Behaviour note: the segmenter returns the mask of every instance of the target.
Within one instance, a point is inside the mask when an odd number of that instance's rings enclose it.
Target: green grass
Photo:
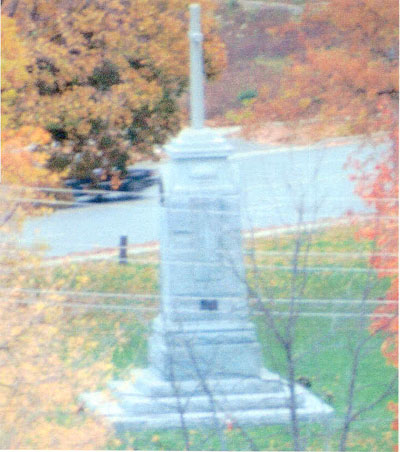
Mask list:
[[[296,377],[306,379],[311,385],[311,390],[334,407],[336,418],[327,425],[306,424],[301,427],[302,437],[307,440],[308,450],[337,450],[339,436],[338,429],[346,408],[346,397],[352,359],[351,351],[367,333],[368,322],[360,329],[361,317],[301,317],[297,320],[295,350],[298,361]],[[306,264],[303,256],[299,260],[299,266],[329,267],[329,271],[309,274],[301,299],[326,299],[328,304],[301,303],[297,304],[299,313],[316,312],[323,313],[360,312],[360,304],[338,304],[337,299],[361,299],[367,284],[370,288],[367,299],[383,298],[390,284],[390,278],[377,278],[376,274],[337,272],[335,268],[368,268],[368,260],[364,257],[353,259],[327,255],[318,256],[311,254]],[[65,265],[51,269],[40,270],[31,276],[31,286],[51,284],[63,289],[84,291],[137,294],[159,294],[158,263],[136,264],[133,257],[128,265],[122,266],[110,261],[99,261]],[[78,334],[77,324],[91,320],[92,330],[90,334],[98,340],[98,350],[111,349],[115,376],[125,376],[131,367],[146,366],[147,342],[150,321],[154,314],[89,311],[85,314],[75,311],[69,327],[69,334]],[[292,272],[280,270],[262,270],[263,265],[290,266],[293,256],[264,255],[273,252],[292,252],[294,248],[294,237],[289,235],[255,241],[255,262],[259,266],[257,279],[251,267],[253,260],[247,257],[249,285],[256,286],[273,311],[285,311],[288,307],[273,300],[291,297]],[[387,399],[352,424],[348,450],[361,451],[390,451],[395,440],[394,434],[389,431],[392,415],[386,409]],[[397,371],[385,363],[380,351],[382,338],[378,335],[369,341],[368,351],[361,358],[356,401],[356,406],[367,404],[379,395],[383,387]],[[113,449],[168,450],[183,450],[185,445],[180,431],[150,431],[133,433],[129,438],[112,440],[106,447]],[[368,252],[372,250],[370,243],[354,241],[354,229],[342,227],[331,229],[314,234],[310,246],[310,253]],[[287,371],[284,351],[267,325],[263,316],[254,314],[253,319],[257,326],[265,364],[270,369],[286,377]],[[245,429],[260,450],[293,450],[289,426],[268,426]],[[218,436],[207,430],[190,430],[191,448],[195,450],[214,450],[220,448]],[[157,301],[148,299],[136,300],[113,298],[101,299],[93,296],[89,302],[157,308]],[[228,448],[234,450],[249,450],[250,444],[238,429],[225,432]],[[279,330],[285,332],[287,317],[277,317]],[[306,237],[302,237],[301,252],[306,250]],[[116,340],[114,332],[117,328],[123,340]],[[92,359],[96,359],[96,350],[91,350]],[[367,310],[372,312],[374,305],[368,305]],[[245,247],[252,247],[249,241]]]

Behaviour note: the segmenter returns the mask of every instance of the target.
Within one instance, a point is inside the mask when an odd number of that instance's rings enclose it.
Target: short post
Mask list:
[[[127,250],[128,236],[121,236],[120,239],[119,261],[119,264],[127,264]]]

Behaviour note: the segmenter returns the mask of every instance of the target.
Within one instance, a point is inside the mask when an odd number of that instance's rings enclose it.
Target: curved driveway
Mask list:
[[[303,221],[314,221],[319,219],[339,217],[350,210],[354,212],[365,212],[366,209],[361,200],[353,194],[354,188],[349,179],[349,172],[343,168],[350,153],[357,150],[357,144],[341,144],[334,146],[319,144],[312,147],[277,149],[258,145],[240,140],[231,140],[235,147],[231,160],[240,183],[242,192],[242,229],[275,227],[296,224],[301,213]],[[132,201],[87,205],[83,207],[62,210],[45,217],[30,220],[25,226],[22,237],[22,243],[29,246],[40,243],[49,245],[48,256],[58,256],[117,246],[121,235],[128,235],[130,245],[159,240],[159,219],[160,209],[157,187],[151,187],[144,192],[142,197]]]

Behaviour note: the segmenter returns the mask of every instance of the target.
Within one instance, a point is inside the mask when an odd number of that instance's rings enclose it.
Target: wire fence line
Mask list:
[[[50,205],[69,207],[83,206],[84,207],[91,204],[86,201],[78,201],[80,200],[71,201],[55,200],[43,198],[10,197],[0,196],[0,200],[11,201],[15,202]],[[168,206],[168,210],[178,212],[176,211],[195,213],[201,212],[202,213],[206,212],[210,214],[219,214],[229,216],[238,216],[241,214],[225,209],[216,209],[202,208],[200,209],[172,207]],[[286,204],[273,204],[266,207],[248,207],[247,210],[254,211],[267,211],[274,210],[275,208],[284,206]],[[158,204],[150,204],[146,205],[135,205],[135,209],[153,209],[163,207]],[[194,194],[193,197],[202,199],[208,197],[198,196]],[[140,200],[144,200],[147,198],[137,195]],[[219,201],[219,197],[216,196],[211,198]],[[127,208],[132,208],[132,205],[126,205]]]
[[[366,253],[362,251],[358,252],[357,251],[351,252],[329,252],[307,251],[300,251],[295,254],[298,256],[321,257],[334,257],[353,258],[357,259],[360,258],[383,257],[398,257],[398,253],[378,252],[374,252]],[[244,252],[246,254],[252,254],[264,256],[293,256],[294,252],[292,251],[262,251],[249,249],[245,249]]]
[[[40,300],[34,299],[24,298],[13,301],[17,304],[21,304],[36,305],[39,303],[43,303],[49,306],[63,307],[66,308],[87,309],[116,311],[147,312],[151,312],[155,313],[159,310],[155,307],[146,307],[126,305],[99,304],[91,303],[85,303],[67,302],[47,300]],[[4,299],[0,299],[1,303],[9,302],[9,299]]]
[[[0,189],[7,190],[42,192],[52,193],[75,194],[81,193],[99,195],[103,194],[108,195],[113,193],[120,194],[138,194],[138,191],[130,190],[107,190],[101,189],[81,188],[77,189],[69,188],[61,188],[41,186],[39,187],[34,187],[22,185],[7,185],[1,184]],[[157,199],[160,197],[156,195],[146,196],[147,199]]]
[[[398,257],[399,253],[381,252],[367,252],[363,251],[343,252],[306,251],[299,251],[295,254],[300,257],[305,256],[319,258],[327,257],[332,258],[337,258],[366,259],[376,257]],[[281,250],[275,251],[269,251],[255,250],[251,248],[244,248],[243,251],[244,256],[270,256],[272,257],[293,256],[294,252]],[[127,248],[128,254],[133,258],[136,254],[148,254],[152,252],[159,252],[158,248],[153,250],[147,250],[141,251],[140,248],[150,247],[150,244],[139,245],[135,244],[129,245],[128,243]],[[92,249],[96,249],[118,253],[120,249],[120,244],[113,247],[105,247],[96,242],[89,242],[85,241],[79,242],[74,241],[74,244],[82,245],[83,246],[92,245]],[[198,251],[195,248],[174,248],[174,252],[189,252]],[[9,245],[0,242],[0,248],[9,248]],[[51,237],[64,237],[64,234],[55,234]],[[64,258],[68,261],[68,255]],[[137,253],[132,252],[137,250]]]
[[[365,304],[369,305],[384,304],[390,304],[395,302],[398,300],[391,300],[383,299],[385,300],[377,299],[335,299],[337,298],[329,299],[312,299],[306,298],[304,299],[296,299],[293,303],[300,304],[322,304],[320,305],[329,304]],[[294,301],[290,298],[283,299],[285,298],[272,298],[270,299],[261,297],[260,299],[263,303],[280,304],[285,304],[292,303]],[[254,301],[254,298],[250,298],[249,301]]]
[[[69,194],[84,193],[98,195],[104,194],[108,195],[113,193],[118,194],[138,194],[138,191],[127,191],[81,188],[83,189],[54,188],[56,187],[34,187],[22,185],[9,185],[1,184],[0,189],[7,190],[18,190],[23,191],[25,190],[54,193],[62,193]],[[371,201],[378,200],[383,202],[398,201],[398,198],[392,197],[387,197],[383,198],[377,197],[364,197],[359,199]],[[263,185],[253,185],[247,188],[243,191],[247,191],[264,187],[270,187],[270,185],[265,184]],[[159,199],[159,195],[137,195],[146,199]],[[268,196],[277,199],[288,199],[293,197],[288,195],[284,196],[274,196],[268,193]],[[341,200],[349,198],[345,196],[327,196],[328,199]],[[209,196],[205,195],[201,197],[215,198],[215,196]]]
[[[15,296],[19,296],[19,292],[33,294],[72,296],[80,298],[94,297],[99,298],[118,298],[132,300],[148,300],[159,301],[162,297],[158,294],[148,294],[108,292],[88,291],[77,291],[61,289],[28,288],[24,287],[19,288],[2,286],[0,291],[10,293]],[[373,304],[387,304],[396,302],[396,299],[358,299],[350,298],[352,299],[302,298],[294,301],[297,303],[301,303],[305,304],[309,303],[322,304],[354,304],[358,303]],[[261,298],[248,297],[249,302],[259,300],[265,303],[290,303],[294,300],[292,298],[271,298],[259,297]],[[172,298],[179,300],[199,301],[205,297],[201,296],[177,295]],[[216,297],[220,300],[239,300],[244,297]]]
[[[379,257],[398,257],[399,253],[381,252],[372,251],[368,252],[362,251],[343,252],[305,251],[300,251],[296,253],[298,256],[340,258],[346,258],[357,259]],[[153,252],[158,252],[159,241],[147,242],[141,244],[127,244],[127,252],[131,257],[138,254],[147,254]],[[84,241],[78,241],[74,240],[74,246],[86,248],[90,245],[90,250],[95,250],[113,253],[118,253],[120,249],[120,243],[113,246],[102,245],[98,242]],[[293,256],[293,251],[277,250],[263,251],[245,247],[242,252],[246,256],[275,256],[279,257],[284,256]],[[0,249],[6,249],[11,252],[16,252],[15,247],[17,243],[10,244],[4,242],[0,244]],[[62,233],[56,234],[47,234],[46,237],[58,238],[68,238]],[[181,252],[195,251],[197,249],[191,248],[174,248],[174,251]],[[244,241],[248,240],[248,235],[252,233],[248,231],[242,231],[241,235]],[[66,255],[64,259],[68,260],[73,255]],[[274,232],[274,229],[266,229],[265,232]],[[18,244],[23,244],[25,241],[17,240]]]
[[[215,214],[227,217],[235,217],[240,218],[240,213],[234,212],[224,209],[209,209],[207,208],[195,209],[187,207],[183,208],[155,205],[142,205],[134,205],[135,210],[162,209],[168,209],[169,212],[184,212],[192,214],[199,213]],[[10,201],[42,204],[66,206],[87,206],[88,202],[73,202],[41,199],[21,198],[5,198],[0,196],[0,200],[3,199]],[[398,221],[397,215],[386,215],[368,214],[359,213],[347,217],[341,218],[341,221],[353,222],[373,220],[378,221]],[[247,207],[247,212],[262,212],[265,214],[276,209],[279,205],[270,205],[267,207]],[[303,228],[312,227],[314,226],[307,223],[302,223]],[[126,205],[125,208],[132,208],[132,205]],[[279,206],[285,206],[285,204],[280,204]]]
[[[135,198],[146,199],[160,200],[161,193],[153,195],[144,194],[139,191],[120,190],[86,189],[73,189],[46,187],[10,186],[0,184],[0,190],[7,191],[30,191],[44,193],[56,193],[72,195],[81,193],[89,195],[118,195],[122,196],[126,195],[130,195]],[[0,199],[18,200],[22,200],[26,202],[58,202],[64,205],[63,203],[79,203],[88,204],[88,201],[80,201],[79,197],[73,201],[66,201],[54,199],[42,198],[10,197],[3,194]],[[313,192],[306,195],[303,200],[321,201],[332,200],[336,201],[347,200],[349,196],[332,196],[326,193],[322,197]],[[244,190],[224,194],[225,198],[239,197],[243,194],[249,193],[253,190],[257,190],[262,187],[267,187],[271,190],[271,185],[255,186],[248,187]],[[380,197],[358,197],[359,202],[365,201],[398,202],[398,198],[392,197],[378,198]],[[276,200],[293,200],[294,195],[277,195],[268,191],[268,198]],[[221,195],[213,194],[204,194],[200,196],[205,199],[218,199]]]
[[[381,253],[372,251],[370,252],[357,251],[351,252],[327,252],[299,251],[298,255],[320,256],[335,257],[333,256],[360,257],[365,257],[365,258],[377,256],[389,256],[394,257],[399,255],[396,253]],[[106,250],[115,252],[119,250],[120,245],[118,240],[123,234],[116,236],[116,245],[109,246],[99,243],[100,238],[96,241],[80,240],[74,240],[74,245],[81,247],[86,247],[90,245],[91,249]],[[280,235],[291,234],[294,232],[301,232],[309,229],[305,227],[298,228],[288,225],[286,232],[272,228],[267,228],[254,231],[254,235],[258,238],[263,238],[257,234],[265,232],[267,238],[271,235]],[[276,251],[263,251],[245,247],[242,252],[247,255],[252,254],[269,256],[278,255],[293,255],[293,251],[286,251],[282,250]],[[159,250],[154,248],[160,244],[157,240],[141,243],[127,244],[127,251],[130,252],[144,248],[153,247],[155,252]],[[53,238],[68,239],[68,233],[48,233],[45,238]],[[244,230],[241,235],[244,242],[248,241],[253,232]],[[0,249],[8,249],[11,251],[9,243],[0,243]],[[177,252],[194,250],[191,248],[173,248]],[[24,240],[17,240],[10,245],[14,247],[18,244],[25,244]],[[328,224],[319,225],[318,223],[308,225],[311,229],[313,226],[328,227]],[[107,232],[104,231],[103,236],[107,238]],[[332,222],[329,226],[336,226]],[[340,221],[339,225],[343,224]]]
[[[26,304],[31,305],[37,305],[40,303],[51,306],[76,309],[112,311],[120,311],[138,313],[148,312],[151,313],[158,313],[159,309],[156,307],[151,307],[124,305],[68,302],[47,300],[37,300],[30,298],[25,298],[13,301],[14,303],[22,305]],[[280,316],[320,317],[337,318],[352,318],[356,317],[379,318],[395,318],[398,314],[389,314],[358,312],[306,312],[294,311],[296,312],[277,311],[269,309],[268,312],[273,315]],[[196,309],[179,309],[179,314],[196,314],[200,311]],[[9,299],[0,298],[0,303],[9,303]],[[256,314],[263,314],[263,312],[255,308],[254,310]],[[173,310],[170,314],[174,314]]]
[[[49,261],[52,259],[65,259],[65,263],[72,262],[74,257],[86,257],[89,259],[97,254],[103,256],[104,260],[113,259],[118,256],[120,249],[120,245],[109,247],[100,244],[96,242],[85,242],[87,241],[78,242],[74,241],[74,245],[82,248],[91,247],[87,254],[79,254],[73,253],[62,257],[48,258],[44,258],[45,261]],[[400,255],[396,253],[383,253],[345,252],[315,252],[301,251],[295,254],[300,257],[322,258],[327,257],[335,261],[341,261],[344,259],[352,259],[356,260],[367,259],[378,257],[391,257],[396,258]],[[127,253],[134,264],[139,258],[134,257],[143,254],[158,253],[158,244],[153,244],[145,243],[142,245],[127,245]],[[244,257],[258,256],[277,257],[293,257],[294,251],[262,251],[245,248],[243,252]],[[10,245],[4,244],[0,244],[0,249],[4,249],[8,251],[18,253],[16,249],[10,249]],[[174,251],[179,252],[187,252],[196,251],[193,249],[176,249],[175,247]],[[63,238],[63,235],[51,235],[51,237],[58,237]],[[154,261],[149,258],[149,263]],[[107,253],[107,255],[101,253]]]
[[[132,300],[139,299],[157,300],[161,296],[146,293],[142,294],[117,293],[109,292],[83,291],[77,291],[61,289],[50,289],[18,287],[8,287],[4,286],[0,287],[0,291],[13,292],[37,293],[38,294],[71,296],[90,297],[115,298],[123,298]]]
[[[300,257],[306,256],[316,258],[338,258],[335,260],[350,259],[355,259],[359,260],[377,257],[398,257],[399,253],[379,252],[366,252],[362,251],[346,252],[301,251],[300,251],[295,254]],[[113,247],[106,247],[96,242],[89,242],[85,241],[79,242],[74,241],[74,245],[82,247],[91,246],[91,250],[105,251],[103,253],[115,253],[115,255],[109,256],[103,256],[103,260],[112,259],[118,256],[120,249],[120,244]],[[134,257],[141,254],[148,254],[159,251],[158,248],[150,249],[140,249],[143,248],[149,248],[153,245],[148,244],[138,245],[134,244],[132,245],[127,245],[127,252],[133,263],[146,260]],[[293,257],[294,251],[269,251],[255,250],[251,248],[243,248],[243,255],[246,257],[250,256]],[[186,248],[179,249],[173,248],[177,252],[187,252],[196,251],[196,249]],[[0,249],[6,249],[10,251],[17,251],[15,250],[10,250],[10,245],[4,243],[0,243]],[[69,259],[73,258],[73,255],[68,255],[64,257],[66,263],[69,263]],[[50,237],[64,237],[64,234],[54,234]],[[155,260],[148,258],[149,263]],[[87,255],[89,260],[91,255]],[[85,255],[79,256],[84,257]]]
[[[297,268],[296,271],[301,273],[308,272],[314,273],[315,272],[319,272],[324,273],[328,272],[351,273],[368,273],[372,272],[387,273],[398,273],[398,269],[388,268],[371,268],[349,267],[315,267],[307,266],[303,268]],[[280,271],[293,271],[293,267],[291,266],[262,265],[254,264],[253,268],[269,270]],[[250,265],[245,265],[246,268],[253,267]]]
[[[398,268],[376,268],[372,267],[368,268],[360,267],[342,267],[334,266],[330,267],[324,266],[306,266],[297,268],[297,272],[304,273],[319,273],[317,272],[326,273],[332,272],[343,273],[373,273],[375,272],[393,274],[398,274]],[[197,261],[188,259],[188,260],[181,259],[183,260],[162,260],[163,264],[168,265],[178,265],[182,264],[189,265],[193,265],[197,267],[231,268],[232,264],[228,262],[225,263],[221,261],[213,262]],[[257,264],[245,264],[243,268],[256,270],[289,271],[293,271],[293,266],[277,265],[266,265],[255,263]],[[159,266],[160,262],[155,262],[148,259],[135,259],[134,263],[144,265]],[[0,268],[8,267],[8,266],[0,266]]]
[[[363,274],[376,273],[392,275],[398,273],[398,268],[376,268],[372,267],[368,268],[358,267],[325,267],[321,266],[313,267],[307,266],[303,268],[298,268],[297,272],[304,273],[359,273]],[[66,261],[62,262],[51,262],[52,267],[71,265],[87,264],[88,261],[93,262],[93,260],[100,261],[101,263],[112,262],[119,264],[120,257],[118,255],[109,257],[95,256],[95,259],[74,260],[70,262]],[[165,265],[179,265],[181,264],[194,265],[198,268],[200,267],[231,268],[232,265],[220,263],[208,263],[199,261],[181,260],[168,261],[163,261]],[[245,264],[244,268],[251,271],[266,270],[270,270],[275,272],[280,271],[288,272],[293,270],[291,266],[273,265]],[[40,268],[48,268],[48,266],[41,264],[37,265],[33,264],[29,264],[21,265],[14,269],[12,265],[0,264],[1,274],[14,274],[22,270]],[[132,259],[129,264],[144,266],[150,266],[154,268],[159,268],[161,264],[158,260],[143,259]]]
[[[53,206],[71,207],[75,207],[79,206],[86,207],[94,204],[87,201],[78,200],[70,201],[58,200],[42,198],[10,197],[0,196],[0,200],[7,202],[38,204]],[[169,210],[195,212],[204,212],[204,210],[212,214],[237,215],[237,213],[233,213],[227,210],[191,209],[177,208],[167,207]],[[252,207],[251,205],[247,206],[246,210],[251,212],[260,211],[266,211],[273,210],[279,207],[283,207],[287,206],[287,203],[274,204],[270,203],[268,207]],[[158,204],[147,204],[149,205],[141,206],[135,205],[135,209],[139,208],[148,209],[158,207]],[[397,216],[379,215],[379,218],[386,219],[390,219],[394,218],[397,219]],[[148,199],[146,197],[139,194],[136,194],[139,201]],[[373,214],[360,214],[363,218],[368,217],[377,217]],[[205,198],[202,196],[198,196],[198,198]],[[127,207],[132,207],[131,205],[127,205]],[[192,196],[196,198],[196,195]],[[158,198],[161,202],[161,198]],[[120,202],[125,202],[121,200]]]
[[[23,203],[38,204],[51,205],[69,207],[80,205],[84,205],[84,202],[72,201],[53,200],[49,199],[40,199],[20,197],[6,197],[2,196],[4,197],[0,197],[1,200]]]
[[[116,297],[132,300],[159,300],[160,296],[149,294],[127,294],[77,291],[41,289],[39,293],[37,289],[24,288],[20,290],[36,293],[59,294],[80,297],[101,297],[105,298]],[[348,267],[307,266],[296,270],[301,273],[308,272],[332,272],[355,273],[385,272],[389,274],[395,274],[399,270],[391,268],[378,268]],[[194,209],[174,207],[166,207],[169,211],[194,213],[197,212],[203,212],[237,216],[237,214],[223,209],[212,209],[206,208]],[[188,260],[176,260],[172,261],[165,261],[165,264],[194,264],[200,266],[220,266],[225,264]],[[277,265],[265,265],[256,263],[256,269],[279,271],[293,271],[293,266]],[[394,216],[371,215],[360,214],[360,215],[347,217],[350,222],[358,219],[365,220],[369,218],[388,219],[393,220],[398,218]],[[66,201],[57,200],[35,199],[22,197],[13,199],[17,200],[51,203],[62,205],[77,204]],[[281,251],[269,252],[257,251],[253,254],[264,256],[275,256],[279,257],[293,255],[293,253]],[[330,253],[330,257],[348,257],[359,257],[359,253]],[[73,193],[78,192],[81,190],[67,189],[60,189],[49,187],[45,187],[50,191],[62,193]],[[140,264],[153,265],[158,263],[153,260],[136,258],[133,262]],[[357,300],[358,303],[364,301],[368,304],[378,304],[388,302],[380,300]],[[329,253],[320,253],[306,252],[304,256],[322,256],[327,257]],[[90,190],[90,192],[100,194],[109,194],[114,192],[107,190]],[[269,208],[259,207],[255,209],[248,208],[248,210],[261,210],[265,212],[269,210],[273,210],[276,206],[269,206]],[[290,301],[282,300],[263,300],[263,302],[282,303],[286,303]],[[193,299],[198,300],[202,297],[191,297],[184,296],[173,298],[180,299]],[[379,256],[395,257],[396,253],[380,253]],[[365,254],[364,252],[363,256],[373,257],[379,255],[374,253]],[[335,303],[335,300],[324,300],[324,303]],[[353,302],[355,301],[339,300],[338,303]],[[29,189],[32,187],[22,186],[18,187],[22,189]],[[274,197],[274,199],[286,199],[289,197]],[[141,208],[154,208],[154,206],[148,205]],[[38,187],[34,190],[42,190],[44,187]],[[347,199],[344,197],[336,197],[336,199]],[[386,198],[391,201],[397,198]],[[157,196],[151,196],[152,199],[160,197]],[[247,265],[247,269],[255,266]],[[306,303],[306,300],[302,300],[301,303]],[[313,300],[312,303],[317,303],[317,300]],[[229,300],[233,297],[225,297]],[[116,193],[128,193],[126,192],[115,192]],[[100,244],[95,245],[100,248]],[[307,313],[308,316],[313,313]],[[212,199],[218,198],[213,196]]]

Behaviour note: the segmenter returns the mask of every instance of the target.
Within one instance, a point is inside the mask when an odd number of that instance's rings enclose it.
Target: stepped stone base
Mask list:
[[[246,378],[259,376],[262,364],[261,348],[257,341],[254,325],[245,318],[236,318],[231,315],[230,320],[212,319],[205,320],[201,318],[196,321],[190,320],[179,322],[165,320],[160,316],[155,319],[152,324],[152,334],[149,341],[148,352],[149,367],[162,379],[179,381],[188,380],[199,380],[198,376],[202,375],[210,379],[223,379],[236,377]],[[221,316],[220,310],[216,313],[210,312],[217,317]]]
[[[132,381],[113,381],[109,383],[110,393],[96,392],[82,394],[81,399],[89,410],[107,419],[118,432],[152,429],[172,429],[181,427],[181,414],[183,413],[186,426],[190,428],[206,427],[215,425],[214,411],[222,424],[229,421],[241,425],[258,425],[290,423],[289,390],[286,382],[277,375],[262,369],[260,377],[210,379],[204,382],[193,380],[179,381],[172,383],[159,377],[149,369],[134,371]],[[301,386],[296,384],[297,415],[300,421],[324,422],[333,414],[333,409]]]

